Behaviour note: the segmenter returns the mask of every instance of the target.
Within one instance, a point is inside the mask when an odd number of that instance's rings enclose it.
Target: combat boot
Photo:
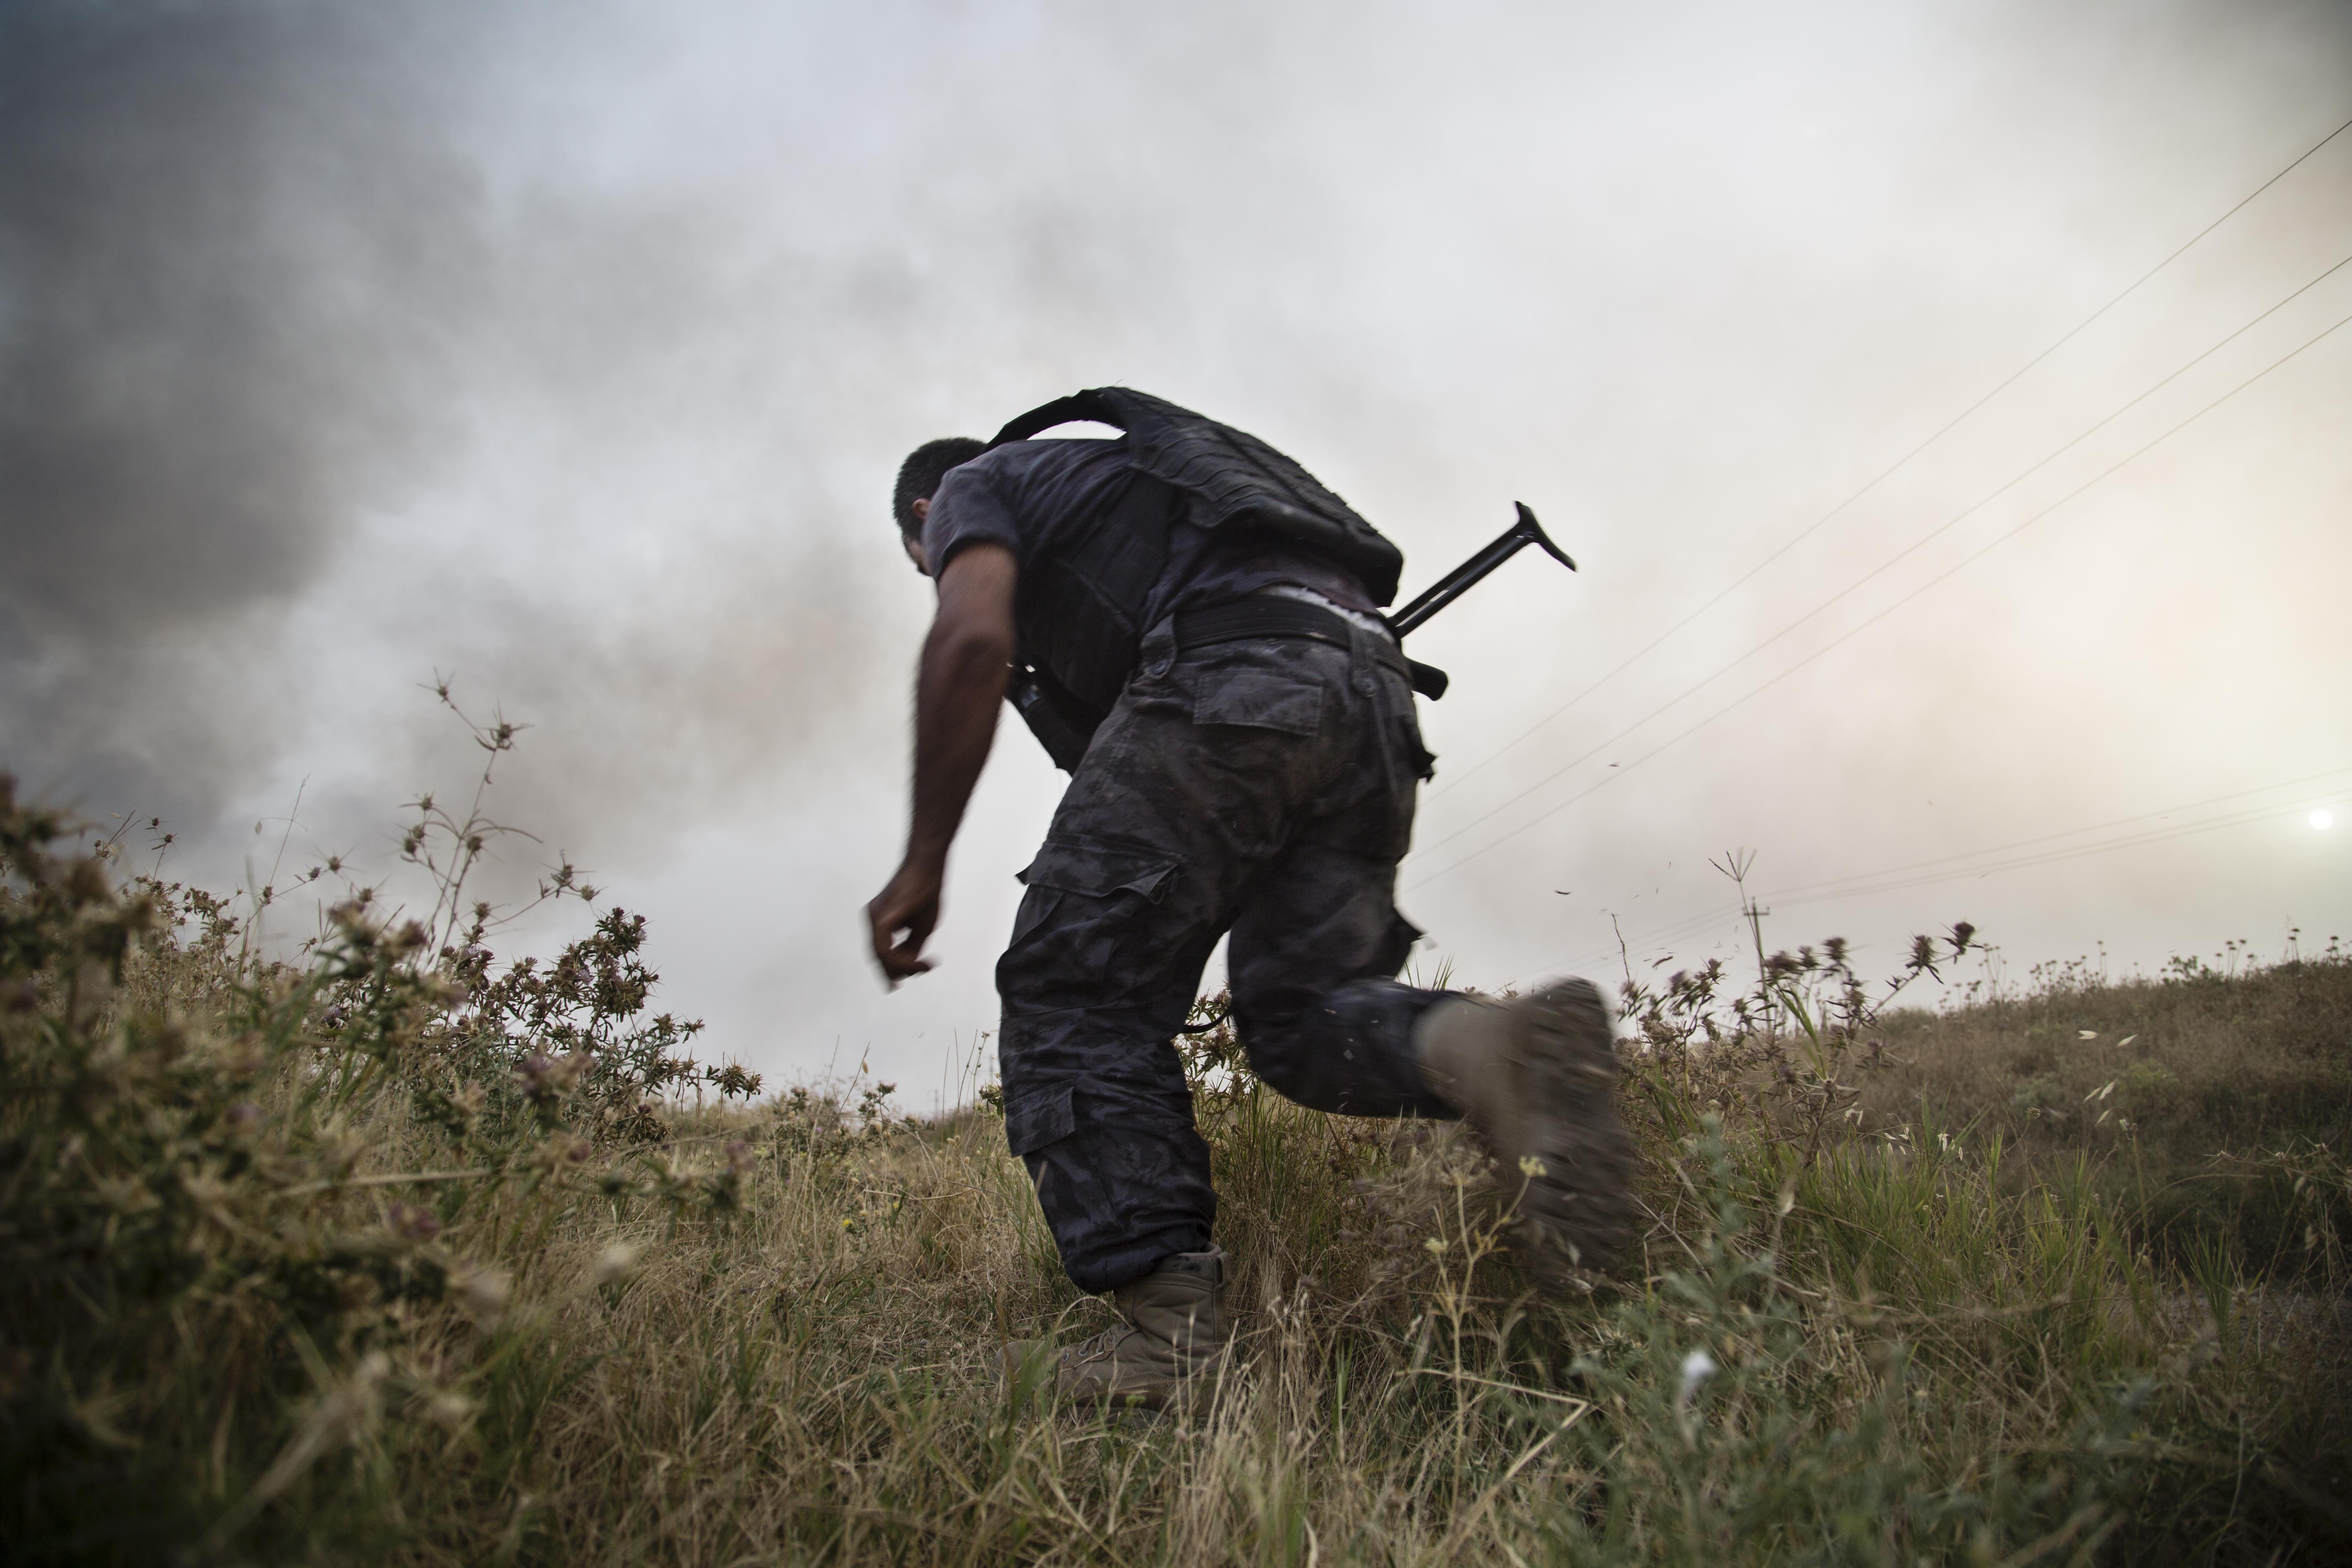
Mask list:
[[[1224,1285],[1224,1254],[1213,1246],[1206,1251],[1172,1255],[1153,1271],[1112,1291],[1112,1302],[1123,1321],[1085,1342],[1054,1353],[1043,1341],[1015,1341],[1003,1347],[1003,1364],[1008,1381],[1015,1380],[1039,1357],[1051,1354],[1054,1396],[1061,1400],[1151,1411],[1203,1405],[1223,1369],[1230,1331],[1219,1300]]]
[[[1423,1015],[1413,1040],[1425,1079],[1435,1092],[1457,1107],[1498,1159],[1506,1181],[1525,1183],[1517,1205],[1518,1237],[1540,1273],[1554,1278],[1605,1268],[1632,1237],[1633,1146],[1614,1106],[1620,1069],[1613,1049],[1608,1011],[1595,986],[1583,979],[1568,979],[1509,1002],[1468,995],[1447,998]]]

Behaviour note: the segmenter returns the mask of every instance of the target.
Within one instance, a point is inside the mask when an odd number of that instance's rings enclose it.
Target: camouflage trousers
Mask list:
[[[1367,1116],[1454,1116],[1424,1085],[1410,1041],[1415,1020],[1441,994],[1395,981],[1417,932],[1392,903],[1396,867],[1408,844],[1416,787],[1430,771],[1405,678],[1376,657],[1384,638],[1358,628],[1352,647],[1265,637],[1180,650],[1165,623],[1146,637],[1139,671],[1091,743],[1024,879],[1027,889],[996,976],[1003,1005],[1000,1054],[1009,1146],[1026,1164],[1068,1275],[1084,1289],[1104,1292],[1149,1271],[1168,1256],[1207,1248],[1215,1209],[1209,1159],[1173,1043],[1217,940],[1227,933],[1234,1023],[1253,1069],[1277,1091],[1310,1109]]]

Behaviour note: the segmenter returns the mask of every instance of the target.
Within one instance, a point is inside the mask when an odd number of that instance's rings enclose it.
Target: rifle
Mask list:
[[[1067,691],[1044,669],[1024,663],[1017,666],[1006,695],[1057,766],[1066,773],[1074,773],[1103,716]],[[1399,640],[1426,622],[1527,545],[1535,544],[1573,572],[1577,563],[1548,537],[1529,507],[1519,501],[1514,524],[1384,622]],[[1442,697],[1451,683],[1446,671],[1407,658],[1413,689],[1433,700]]]
[[[1527,545],[1535,544],[1571,571],[1577,570],[1576,562],[1548,537],[1529,506],[1517,501],[1515,524],[1385,620],[1398,641],[1426,622]],[[1442,696],[1451,681],[1444,672],[1412,660],[1415,689],[1433,700]]]

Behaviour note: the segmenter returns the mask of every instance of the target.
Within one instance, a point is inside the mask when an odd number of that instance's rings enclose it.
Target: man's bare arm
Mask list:
[[[972,544],[957,553],[939,578],[939,608],[923,648],[918,680],[912,817],[905,858],[896,875],[867,908],[875,954],[891,984],[929,969],[920,952],[938,921],[945,859],[992,742],[1016,645],[1013,607],[1018,571],[1012,551],[994,544]]]

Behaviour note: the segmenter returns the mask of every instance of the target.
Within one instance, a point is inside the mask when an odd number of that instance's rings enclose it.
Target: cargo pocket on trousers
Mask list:
[[[1145,984],[1166,943],[1169,917],[1159,909],[1177,878],[1179,861],[1163,850],[1075,835],[1051,837],[1019,879],[1028,887],[1013,942],[997,967],[999,991],[1008,1009],[1086,1007],[1111,1004]]]
[[[1063,1086],[1030,1091],[1007,1103],[1005,1116],[1006,1135],[1010,1152],[1017,1158],[1035,1152],[1069,1136],[1075,1130],[1073,1088]]]
[[[1147,902],[1158,903],[1176,868],[1176,859],[1163,852],[1074,835],[1056,839],[1050,837],[1034,860],[1015,877],[1035,895],[1040,889],[1107,897],[1120,892],[1132,892]]]
[[[1033,888],[1023,898],[1018,908],[1010,944],[1016,947],[1053,914],[1061,898],[1060,891],[1048,888]]]

